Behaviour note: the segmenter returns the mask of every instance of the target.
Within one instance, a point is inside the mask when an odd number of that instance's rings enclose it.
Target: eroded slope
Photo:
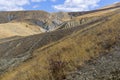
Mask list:
[[[114,51],[114,47],[116,47],[120,48],[119,46],[120,36],[120,26],[119,28],[120,22],[120,14],[118,14],[112,17],[108,17],[107,19],[105,19],[104,24],[103,22],[99,24],[94,23],[90,25],[86,25],[87,27],[80,29],[76,32],[75,32],[71,35],[61,40],[38,49],[34,51],[32,55],[33,57],[19,66],[20,67],[17,67],[13,70],[7,72],[3,75],[1,76],[1,80],[41,80],[39,79],[46,80],[59,80],[66,79],[66,76],[72,72],[73,72],[79,69],[84,63],[84,62],[92,59],[98,57],[100,55],[108,53],[108,54],[112,51]],[[79,80],[82,80],[82,78],[79,78]],[[119,54],[120,53],[118,52],[115,54]],[[117,64],[118,66],[120,65],[118,64]],[[107,67],[104,68],[107,69]],[[119,55],[117,56],[120,57]],[[97,79],[96,77],[95,79]],[[114,55],[114,52],[113,53]],[[108,71],[109,73],[109,70]]]

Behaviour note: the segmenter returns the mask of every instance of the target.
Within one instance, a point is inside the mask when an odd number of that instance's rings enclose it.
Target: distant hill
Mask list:
[[[14,12],[0,12],[0,23],[7,23],[13,21],[25,21],[23,20],[29,21],[37,25],[42,27],[43,28],[47,30],[53,30],[53,28],[60,24],[62,21],[58,18],[55,16],[50,14],[50,13],[42,11],[14,11],[16,12],[12,11]]]

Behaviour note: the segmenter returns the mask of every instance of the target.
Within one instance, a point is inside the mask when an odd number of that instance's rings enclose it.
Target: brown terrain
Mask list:
[[[27,11],[5,12],[0,12],[0,80],[120,80],[120,3],[115,3],[117,4],[110,5],[100,9],[91,11],[83,12],[68,12],[70,13],[64,12],[50,13],[42,11]]]

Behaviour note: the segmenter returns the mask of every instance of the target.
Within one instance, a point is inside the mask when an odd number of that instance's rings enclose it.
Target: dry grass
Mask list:
[[[109,14],[114,12],[115,11],[119,10],[119,8],[114,8],[116,9],[111,9],[103,11],[98,11],[87,14],[80,16],[77,17],[77,19],[79,19],[87,17],[95,17],[100,16],[109,15]]]
[[[118,2],[111,5],[108,5],[101,8],[102,9],[113,7],[120,6],[120,2]]]
[[[113,17],[112,16],[111,20],[107,21],[104,23],[95,27],[91,26],[89,26],[85,29],[74,33],[66,38],[56,42],[47,46],[34,51],[34,57],[31,59],[25,62],[18,67],[11,71],[7,72],[3,75],[0,78],[2,80],[61,80],[65,78],[65,75],[69,74],[69,72],[70,72],[77,69],[78,68],[83,64],[84,64],[84,61],[88,60],[95,57],[99,56],[100,53],[108,53],[110,49],[111,50],[112,50],[112,46],[116,45],[116,44],[119,39],[118,39],[120,36],[120,26],[119,28],[120,22],[120,15],[117,15]]]
[[[104,11],[98,11],[87,14],[86,14],[72,18],[72,19],[65,21],[63,25],[61,25],[55,29],[64,29],[78,26],[86,24],[90,22],[92,22],[100,18],[101,18],[114,14],[119,10],[120,10],[119,8],[114,8],[116,9],[112,9]],[[111,14],[110,15],[110,13],[111,13]]]
[[[33,25],[29,25],[28,23],[20,22],[22,23],[17,22],[13,22],[15,23],[10,23],[0,24],[0,38],[4,38],[16,36],[26,36],[40,33],[42,32],[40,28],[40,27]]]

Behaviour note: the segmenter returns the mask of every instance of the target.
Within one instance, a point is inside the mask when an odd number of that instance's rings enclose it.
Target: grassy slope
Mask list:
[[[76,17],[78,18],[91,17],[100,16],[104,16],[104,14],[108,14],[109,16],[109,13],[113,12],[119,9],[120,8],[112,8],[114,9],[110,9],[103,11],[98,11],[87,14],[80,16]]]
[[[16,36],[26,36],[36,34],[43,32],[41,31],[43,30],[39,29],[41,28],[35,25],[29,25],[28,23],[20,22],[22,23],[17,22],[13,22],[15,23],[10,23],[0,24],[0,38],[4,38]]]
[[[109,9],[105,11],[98,11],[87,14],[86,14],[79,16],[75,17],[70,20],[65,21],[65,22],[61,25],[56,29],[64,29],[77,26],[86,24],[93,21],[102,17],[106,17],[104,16],[108,15],[106,16],[113,14],[119,10],[120,10],[119,8],[115,8],[113,9]],[[110,13],[111,13],[112,14],[110,14]]]
[[[49,45],[39,49],[34,52],[34,57],[26,62],[25,62],[15,69],[6,73],[2,76],[0,78],[2,80],[39,80],[41,79],[46,80],[53,79],[60,80],[64,78],[66,74],[67,74],[73,70],[75,70],[84,63],[84,61],[91,59],[91,58],[99,56],[100,53],[105,53],[112,49],[112,46],[116,44],[120,35],[120,26],[119,28],[120,22],[119,24],[120,19],[120,15],[115,15],[117,16],[114,16],[104,23],[100,25],[94,26],[89,26],[85,29],[79,30],[81,31],[76,32],[69,36],[64,39],[61,40]]]
[[[116,2],[118,3],[115,3],[111,5],[106,6],[102,8],[101,9],[113,7],[120,6],[120,2]]]

